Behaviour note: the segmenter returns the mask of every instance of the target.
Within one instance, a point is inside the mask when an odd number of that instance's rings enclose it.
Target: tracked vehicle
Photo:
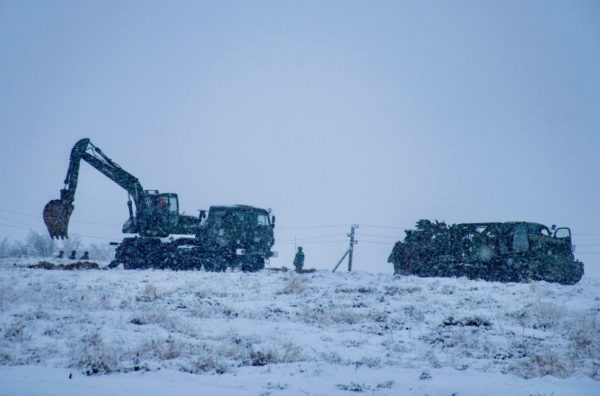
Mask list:
[[[513,282],[525,282],[539,280],[564,284],[576,284],[583,275],[583,263],[574,258],[570,228],[565,227],[557,228],[553,226],[549,228],[541,224],[525,222],[485,223],[471,223],[447,225],[443,222],[424,220],[419,220],[415,230],[407,230],[405,239],[396,243],[388,259],[394,265],[395,273],[406,273],[424,277],[465,277],[490,281]]]
[[[137,235],[125,238],[118,244],[111,268],[121,264],[127,269],[158,268],[183,269],[205,269],[211,271],[222,271],[228,268],[238,267],[245,271],[256,271],[264,268],[265,261],[274,255],[271,249],[274,243],[275,218],[267,210],[246,205],[224,206],[211,206],[207,214],[203,209],[197,217],[179,213],[179,197],[174,193],[161,193],[157,190],[145,190],[138,179],[123,169],[87,139],[81,139],[72,147],[68,170],[59,199],[48,202],[43,211],[43,217],[51,238],[68,238],[68,228],[70,217],[73,211],[81,160],[86,162],[127,191],[129,198],[127,203],[129,216],[122,229],[123,233]]]

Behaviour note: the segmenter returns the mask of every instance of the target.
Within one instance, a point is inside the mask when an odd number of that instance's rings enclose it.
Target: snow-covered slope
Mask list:
[[[3,260],[0,269],[0,394],[82,394],[98,395],[119,394],[173,394],[202,389],[204,394],[298,394],[327,395],[360,392],[382,395],[411,394],[477,395],[482,394],[600,394],[600,280],[585,278],[574,287],[546,283],[506,284],[467,280],[401,277],[380,274],[319,272],[299,275],[292,272],[226,273],[109,270],[57,271],[24,268],[27,263]]]

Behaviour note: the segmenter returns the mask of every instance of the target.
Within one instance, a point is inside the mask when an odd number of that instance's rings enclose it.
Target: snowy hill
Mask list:
[[[319,272],[299,275],[292,272],[227,273],[103,270],[59,271],[26,268],[32,262],[4,259],[0,270],[0,394],[89,395],[136,394],[154,395],[190,393],[233,395],[346,395],[360,393],[383,395],[474,395],[537,394],[569,395],[600,394],[600,280],[586,277],[574,287],[546,283],[510,284],[454,279],[395,277],[385,274]]]

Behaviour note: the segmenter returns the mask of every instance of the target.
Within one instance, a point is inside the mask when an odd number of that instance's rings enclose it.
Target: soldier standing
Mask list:
[[[302,271],[305,256],[304,255],[302,247],[298,247],[298,250],[295,256],[293,264],[294,264],[296,272],[301,273]]]

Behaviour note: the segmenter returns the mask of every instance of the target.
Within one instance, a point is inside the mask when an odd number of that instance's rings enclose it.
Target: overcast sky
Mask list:
[[[58,197],[67,168],[70,149],[79,138],[88,137],[121,166],[139,178],[144,187],[179,193],[181,208],[190,214],[215,204],[248,204],[271,209],[277,217],[276,248],[280,257],[271,264],[291,266],[295,238],[306,250],[306,267],[331,268],[344,253],[350,224],[360,224],[354,264],[357,270],[392,272],[386,261],[394,242],[420,218],[444,220],[449,223],[524,220],[572,227],[586,271],[600,273],[600,185],[600,3],[595,1],[355,1],[158,1],[0,1],[0,150],[1,182],[0,237],[22,238],[30,228],[45,232],[40,212],[47,201]],[[121,239],[121,224],[127,219],[126,193],[88,165],[83,163],[70,231],[98,243]]]

